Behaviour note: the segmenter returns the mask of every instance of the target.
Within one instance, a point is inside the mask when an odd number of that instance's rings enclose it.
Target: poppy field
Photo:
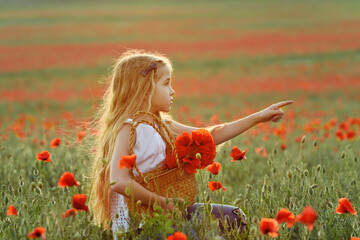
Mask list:
[[[281,121],[259,124],[217,148],[215,162],[204,169],[195,169],[199,191],[197,201],[207,204],[214,203],[238,206],[247,215],[247,226],[242,233],[236,228],[221,234],[216,221],[204,211],[204,217],[189,223],[176,214],[171,219],[159,214],[151,219],[144,215],[143,231],[139,233],[134,226],[127,232],[117,232],[120,239],[147,239],[193,239],[194,231],[199,239],[271,239],[360,239],[360,27],[360,1],[303,1],[299,2],[279,1],[148,1],[111,1],[106,3],[74,1],[19,3],[4,3],[0,9],[0,218],[0,239],[112,239],[112,232],[92,224],[92,211],[88,208],[89,178],[89,152],[97,150],[87,148],[88,136],[96,136],[97,132],[89,129],[89,124],[104,92],[104,83],[108,78],[113,60],[130,48],[144,49],[164,53],[172,62],[174,70],[172,82],[175,93],[170,115],[178,122],[200,128],[237,120],[283,100],[294,100],[293,104],[283,107],[285,114]],[[176,224],[177,232],[171,229]]]

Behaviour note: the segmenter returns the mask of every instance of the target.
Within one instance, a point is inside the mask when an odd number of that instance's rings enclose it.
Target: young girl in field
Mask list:
[[[136,50],[129,50],[121,55],[116,62],[103,99],[103,103],[95,119],[98,132],[95,145],[95,150],[91,173],[91,191],[89,204],[94,215],[95,224],[108,228],[108,223],[112,219],[112,229],[114,233],[121,227],[126,230],[128,226],[129,211],[125,199],[125,189],[129,188],[136,203],[139,199],[143,203],[153,203],[158,202],[162,208],[171,210],[174,206],[173,201],[165,201],[165,197],[159,196],[143,187],[138,183],[132,180],[127,168],[119,169],[119,162],[123,155],[129,155],[130,126],[132,118],[137,111],[144,110],[158,116],[170,130],[174,137],[186,132],[190,133],[198,128],[184,125],[173,120],[166,113],[170,111],[175,92],[172,86],[172,75],[173,71],[171,63],[167,57],[157,53],[152,53]],[[136,128],[134,152],[137,156],[136,162],[141,173],[146,173],[163,164],[165,157],[165,143],[159,134],[149,125],[143,123]],[[270,121],[279,121],[284,114],[280,107],[290,104],[293,101],[285,101],[273,105],[263,110],[233,122],[221,124],[207,128],[212,136],[215,144],[218,145],[235,137],[258,123]],[[148,115],[143,115],[138,119],[145,119],[156,124]],[[133,172],[134,176],[138,175],[134,168]],[[165,131],[159,125],[160,131]],[[110,182],[116,183],[110,186]]]

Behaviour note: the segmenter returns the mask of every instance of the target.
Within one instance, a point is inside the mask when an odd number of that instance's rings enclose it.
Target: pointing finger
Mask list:
[[[287,101],[283,101],[275,104],[275,108],[281,108],[282,107],[293,103],[293,100],[289,100]]]

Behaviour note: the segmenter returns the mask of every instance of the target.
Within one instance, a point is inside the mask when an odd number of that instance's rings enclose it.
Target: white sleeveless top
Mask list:
[[[157,167],[162,165],[165,159],[166,155],[166,145],[162,138],[156,130],[151,126],[147,124],[140,123],[136,129],[136,142],[134,145],[133,151],[137,156],[136,163],[141,173],[149,172]],[[128,229],[129,225],[127,221],[129,218],[129,213],[126,201],[123,195],[112,191],[110,197],[110,208],[111,214],[113,235],[115,240],[117,239],[116,234],[117,230],[121,227],[126,231]],[[134,176],[139,176],[136,170],[134,167],[133,172]],[[128,118],[125,122],[131,124],[132,119]]]

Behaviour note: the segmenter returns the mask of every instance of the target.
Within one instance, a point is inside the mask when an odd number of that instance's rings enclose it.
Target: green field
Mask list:
[[[63,219],[61,214],[72,207],[72,195],[79,193],[88,194],[87,168],[90,162],[75,140],[78,132],[87,128],[82,125],[92,119],[94,110],[99,103],[103,90],[102,82],[108,78],[113,60],[129,47],[162,52],[172,60],[174,69],[173,84],[175,94],[171,114],[175,120],[191,126],[202,127],[237,120],[277,102],[292,99],[295,103],[284,108],[285,116],[281,122],[261,124],[236,137],[219,149],[215,160],[223,165],[219,175],[213,176],[205,169],[197,174],[200,193],[198,197],[199,202],[223,203],[240,207],[248,216],[248,224],[244,233],[234,230],[223,235],[224,239],[271,239],[266,235],[262,235],[259,228],[260,218],[275,218],[280,208],[286,208],[296,215],[300,214],[308,204],[318,213],[314,228],[311,232],[300,222],[289,228],[280,223],[279,239],[349,239],[360,236],[359,214],[335,214],[339,198],[347,197],[356,210],[360,211],[359,187],[360,171],[359,161],[360,153],[360,1],[354,1],[168,1],[112,1],[108,2],[86,1],[0,1],[0,173],[1,196],[0,207],[0,239],[27,239],[27,235],[37,226],[45,227],[47,239],[111,239],[113,233],[92,225],[92,212],[79,211],[75,216]],[[138,236],[130,231],[123,239],[131,235],[142,240],[146,234],[151,238],[160,234],[165,240],[168,233],[164,225],[165,219],[158,217],[159,225],[154,222],[145,223],[142,235]],[[196,223],[193,227],[201,240],[207,232],[213,240],[220,234],[215,222],[206,217],[203,223]],[[64,171],[72,172],[80,183],[79,187],[59,188],[57,183]],[[231,163],[230,151],[235,146],[247,150],[247,160]],[[207,186],[209,179],[222,182],[226,188],[225,192],[211,192]],[[190,237],[188,222],[176,219],[171,222]],[[36,154],[47,149],[51,155],[51,163],[37,161]],[[19,216],[7,216],[8,205],[15,205]],[[50,148],[50,140],[60,138],[62,143],[56,148]],[[334,126],[326,128],[332,119]]]

